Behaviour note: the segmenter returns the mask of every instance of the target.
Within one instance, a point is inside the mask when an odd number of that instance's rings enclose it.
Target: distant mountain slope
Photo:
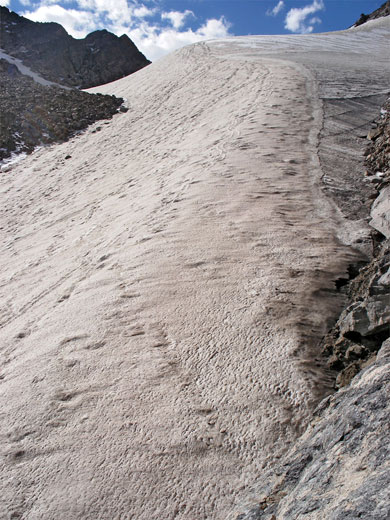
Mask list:
[[[377,9],[371,13],[367,15],[367,14],[362,13],[359,19],[355,22],[354,26],[358,26],[368,21],[376,19],[381,17],[388,16],[390,15],[390,1],[388,0],[384,3]]]
[[[125,34],[119,37],[105,30],[93,32],[83,39],[78,40],[69,35],[62,26],[56,23],[37,23],[20,16],[4,7],[0,7],[0,47],[13,56],[23,60],[24,64],[40,74],[46,79],[69,86],[87,88],[110,82],[128,75],[144,67],[150,63]]]
[[[38,145],[65,141],[76,132],[84,129],[97,120],[111,118],[113,114],[117,113],[123,99],[107,95],[94,95],[75,89],[65,89],[58,86],[46,86],[38,83],[28,76],[20,73],[17,67],[0,58],[0,89],[2,94],[0,98],[0,160],[7,158],[14,152],[31,152]]]

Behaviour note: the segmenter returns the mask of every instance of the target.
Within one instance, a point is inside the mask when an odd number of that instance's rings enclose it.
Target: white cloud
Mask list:
[[[10,0],[2,0],[1,3],[1,5],[5,7],[9,6]]]
[[[324,5],[323,0],[313,0],[313,3],[302,8],[294,8],[290,9],[286,16],[285,23],[285,28],[291,32],[304,34],[311,33],[314,29],[314,24],[322,21],[318,17],[314,17],[310,19],[308,25],[306,22],[306,18],[310,15],[324,9]]]
[[[223,16],[219,19],[210,19],[202,26],[196,31],[196,34],[201,37],[207,39],[223,38],[229,36],[229,29],[231,25]]]
[[[141,7],[136,7],[133,12],[134,16],[140,18],[151,16],[156,12],[156,9],[151,9],[143,5],[139,6]]]
[[[37,8],[40,7],[55,4],[59,4],[59,0],[38,0],[40,1],[34,0],[19,0],[19,4],[20,3],[25,6],[33,6]],[[60,3],[63,4],[67,4],[72,2],[72,0],[61,0]]]
[[[193,11],[187,10],[183,12],[173,11],[167,12],[163,12],[161,15],[161,19],[167,19],[171,22],[172,26],[176,29],[180,29],[185,24],[185,20],[190,16],[194,16],[194,15]]]
[[[284,9],[285,5],[283,0],[279,0],[279,1],[272,10],[267,10],[266,14],[269,16],[275,16],[277,15]]]
[[[184,31],[180,31],[168,28],[163,28],[146,24],[142,24],[129,32],[128,35],[142,52],[152,61],[183,46],[204,40],[216,38],[223,38],[229,36],[229,31],[230,25],[223,17],[219,19],[210,19],[195,31],[191,29]]]
[[[129,23],[131,20],[135,5],[132,1],[130,4],[125,0],[77,0],[77,4],[83,9],[89,10],[94,16],[98,15],[102,15],[106,17],[111,21]]]
[[[66,29],[68,33],[77,38],[85,37],[89,33],[98,29],[105,29],[119,36],[126,33],[145,56],[153,61],[153,60],[182,46],[207,39],[222,38],[229,35],[230,23],[223,17],[216,19],[208,19],[196,29],[184,29],[185,21],[191,16],[195,17],[194,13],[190,10],[165,12],[157,9],[159,7],[149,8],[137,0],[30,0],[31,5],[28,11],[22,13],[22,15],[35,21],[45,22],[54,21],[61,24]],[[156,21],[160,13],[160,20],[169,20],[170,26]],[[150,16],[154,16],[154,20],[147,20]],[[66,8],[61,6],[71,4]],[[154,5],[158,5],[157,1]]]

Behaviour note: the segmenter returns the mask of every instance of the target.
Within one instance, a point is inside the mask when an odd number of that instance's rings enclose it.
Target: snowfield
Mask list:
[[[0,428],[2,449],[0,507],[7,517],[28,520],[152,520],[185,520],[225,519],[263,469],[280,457],[308,423],[314,404],[329,391],[331,381],[316,358],[315,347],[342,305],[342,297],[335,289],[335,280],[345,275],[349,263],[363,255],[349,245],[368,230],[365,220],[347,222],[339,208],[321,190],[325,166],[319,160],[320,132],[324,121],[323,98],[379,95],[386,91],[389,74],[387,49],[390,20],[382,19],[342,33],[302,36],[238,38],[189,46],[128,77],[94,90],[127,98],[130,111],[95,125],[65,144],[40,149],[0,176],[1,207],[1,351],[0,380],[2,399]]]

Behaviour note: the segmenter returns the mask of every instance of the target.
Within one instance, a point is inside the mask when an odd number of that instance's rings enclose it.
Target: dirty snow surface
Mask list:
[[[313,404],[327,391],[329,381],[314,357],[314,346],[341,304],[333,281],[343,275],[356,253],[335,238],[343,219],[320,190],[321,171],[317,151],[322,115],[318,92],[325,88],[318,71],[332,69],[340,89],[371,90],[368,70],[383,69],[384,64],[365,59],[348,44],[341,55],[318,47],[310,55],[310,45],[302,49],[311,65],[306,67],[287,55],[263,58],[264,49],[242,39],[189,46],[129,77],[99,89],[128,99],[129,111],[92,127],[69,142],[39,150],[0,176],[1,206],[1,408],[0,517],[29,520],[169,520],[222,520],[266,465],[278,458],[308,422]],[[376,52],[384,47],[383,24],[375,31],[370,28],[348,31],[337,38],[376,38]],[[356,81],[348,87],[342,80],[344,73],[341,63],[348,59]]]

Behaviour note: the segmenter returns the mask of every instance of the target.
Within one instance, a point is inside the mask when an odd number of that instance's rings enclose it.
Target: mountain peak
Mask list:
[[[118,37],[104,29],[92,32],[83,39],[74,39],[60,24],[52,22],[46,23],[34,22],[17,14],[4,7],[0,7],[0,28],[2,36],[1,46],[7,54],[22,60],[24,64],[41,75],[45,79],[71,87],[87,88],[110,82],[128,75],[144,67],[150,63],[129,38]],[[94,44],[93,49],[90,42]]]

